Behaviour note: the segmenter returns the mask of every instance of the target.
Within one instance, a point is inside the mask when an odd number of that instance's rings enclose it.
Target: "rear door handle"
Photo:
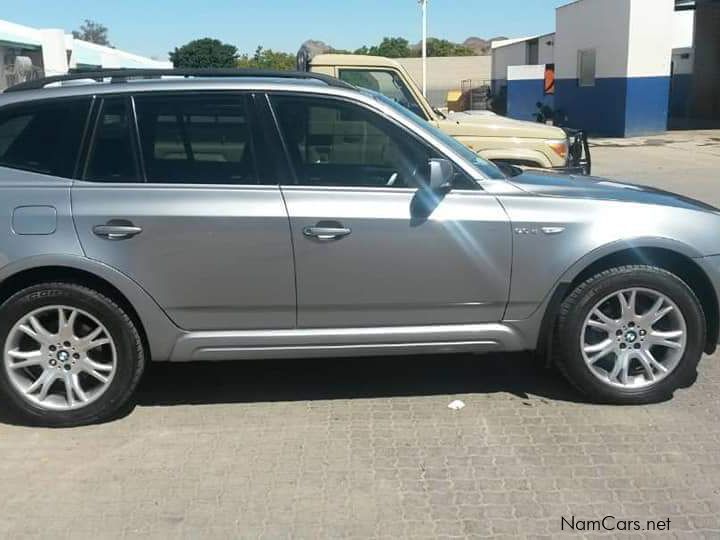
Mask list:
[[[142,228],[131,224],[116,224],[106,224],[104,225],[98,225],[93,228],[93,233],[97,236],[111,240],[118,240],[127,239],[142,233]]]
[[[303,230],[303,234],[307,237],[312,238],[316,238],[320,240],[332,240],[341,238],[351,234],[351,229],[343,227],[320,227],[317,226],[313,227],[305,227]]]

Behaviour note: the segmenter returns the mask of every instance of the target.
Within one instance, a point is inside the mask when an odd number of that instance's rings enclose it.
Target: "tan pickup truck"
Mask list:
[[[508,163],[521,166],[552,169],[569,173],[590,174],[590,155],[585,133],[543,124],[510,119],[488,111],[454,112],[444,113],[432,107],[403,66],[394,60],[382,57],[344,54],[321,54],[313,56],[309,50],[301,48],[298,54],[298,69],[334,76],[356,86],[377,91],[394,100],[457,139],[483,157],[498,163]]]

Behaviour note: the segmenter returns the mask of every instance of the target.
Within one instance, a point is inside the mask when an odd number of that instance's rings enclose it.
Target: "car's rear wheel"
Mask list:
[[[558,366],[570,381],[593,400],[621,404],[636,404],[654,402],[666,399],[678,388],[692,383],[704,347],[706,326],[702,307],[692,290],[678,277],[660,268],[639,265],[613,268],[593,276],[576,287],[562,305],[555,336]]]
[[[0,306],[0,341],[3,345],[3,359],[0,371],[0,387],[19,416],[28,423],[52,426],[70,426],[98,422],[109,418],[127,403],[142,374],[145,360],[142,342],[135,324],[125,311],[112,299],[92,289],[72,283],[46,283],[30,287],[15,294]]]

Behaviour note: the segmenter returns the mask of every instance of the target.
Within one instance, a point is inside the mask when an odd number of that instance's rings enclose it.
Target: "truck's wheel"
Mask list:
[[[109,418],[128,401],[143,372],[145,357],[141,338],[131,318],[113,300],[90,288],[70,283],[43,283],[19,291],[0,306],[0,341],[3,345],[3,361],[0,370],[0,389],[24,422],[49,426],[72,426],[98,422]]]
[[[692,290],[678,277],[662,269],[650,266],[625,266],[607,270],[588,279],[574,289],[561,306],[556,335],[557,366],[572,383],[594,401],[622,404],[640,404],[668,399],[677,388],[692,384],[705,342],[706,324],[701,305]]]

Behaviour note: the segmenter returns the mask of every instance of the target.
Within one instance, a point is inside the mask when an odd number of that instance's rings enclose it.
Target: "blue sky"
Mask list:
[[[302,41],[308,38],[320,39],[336,47],[350,49],[379,42],[383,36],[403,36],[414,42],[420,39],[420,13],[415,0],[205,0],[108,0],[34,0],[19,8],[19,2],[11,2],[12,8],[3,10],[2,19],[30,26],[63,28],[68,31],[78,27],[86,17],[107,25],[111,42],[119,48],[140,54],[165,58],[168,51],[195,38],[214,37],[235,45],[243,52],[252,52],[258,44],[274,49],[295,52]],[[457,41],[473,36],[487,38],[499,35],[515,37],[547,32],[554,30],[554,8],[570,0],[430,0],[430,35]]]

